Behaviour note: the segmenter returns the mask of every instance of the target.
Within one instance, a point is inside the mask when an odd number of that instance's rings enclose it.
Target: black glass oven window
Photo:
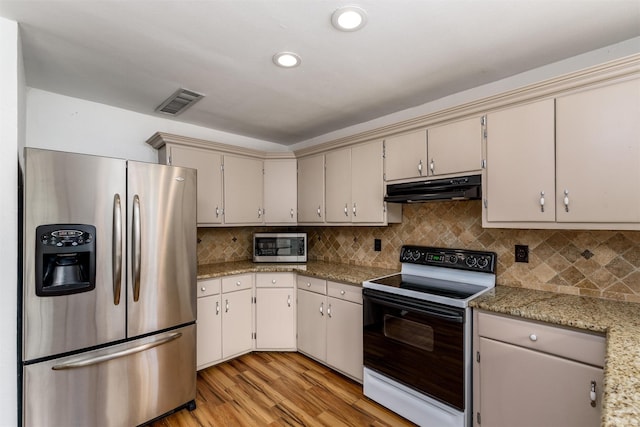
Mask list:
[[[420,392],[460,410],[464,410],[465,382],[464,351],[464,310],[441,305],[442,310],[429,314],[429,308],[423,309],[418,306],[424,301],[412,299],[415,303],[412,307],[393,301],[396,296],[382,292],[377,292],[365,289],[363,306],[364,316],[363,342],[365,367],[378,372]],[[376,297],[381,294],[386,295],[388,300]],[[455,310],[460,310],[458,319],[453,319],[456,315]]]

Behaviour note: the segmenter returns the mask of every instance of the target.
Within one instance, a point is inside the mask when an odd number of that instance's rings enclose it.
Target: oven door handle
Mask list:
[[[364,288],[363,293],[364,298],[376,303],[386,306],[403,310],[410,310],[445,320],[451,322],[460,323],[464,323],[464,313],[454,309],[448,309],[447,307],[435,306],[426,302],[418,301],[414,299],[396,295],[389,297],[385,293]]]

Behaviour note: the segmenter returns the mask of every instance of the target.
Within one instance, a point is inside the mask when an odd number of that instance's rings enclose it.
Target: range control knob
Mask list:
[[[448,255],[447,258],[447,262],[451,264],[456,264],[457,262],[457,256],[455,255]]]
[[[489,259],[485,257],[478,258],[477,265],[478,267],[483,269],[487,267],[489,263]]]
[[[476,266],[478,261],[476,257],[471,255],[466,258],[465,262],[468,267],[474,267]]]

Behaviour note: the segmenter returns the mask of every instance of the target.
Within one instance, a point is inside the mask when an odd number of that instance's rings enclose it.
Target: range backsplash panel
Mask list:
[[[403,205],[403,222],[385,227],[261,227],[199,228],[198,262],[202,265],[212,263],[252,259],[252,236],[254,232],[269,231],[306,231],[308,235],[308,259],[399,269],[399,249],[404,244],[463,248],[495,251],[498,255],[497,283],[502,285],[628,301],[640,303],[640,231],[519,230],[515,229],[483,229],[481,225],[481,202],[477,201],[412,204]],[[529,263],[515,263],[515,244],[529,246]],[[382,244],[381,252],[374,251],[374,239],[380,239]]]

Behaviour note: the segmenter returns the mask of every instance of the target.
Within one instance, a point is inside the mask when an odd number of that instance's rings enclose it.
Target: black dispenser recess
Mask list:
[[[35,275],[36,295],[43,297],[65,295],[90,291],[95,288],[96,248],[96,230],[93,225],[81,224],[49,224],[36,227],[36,256]]]

